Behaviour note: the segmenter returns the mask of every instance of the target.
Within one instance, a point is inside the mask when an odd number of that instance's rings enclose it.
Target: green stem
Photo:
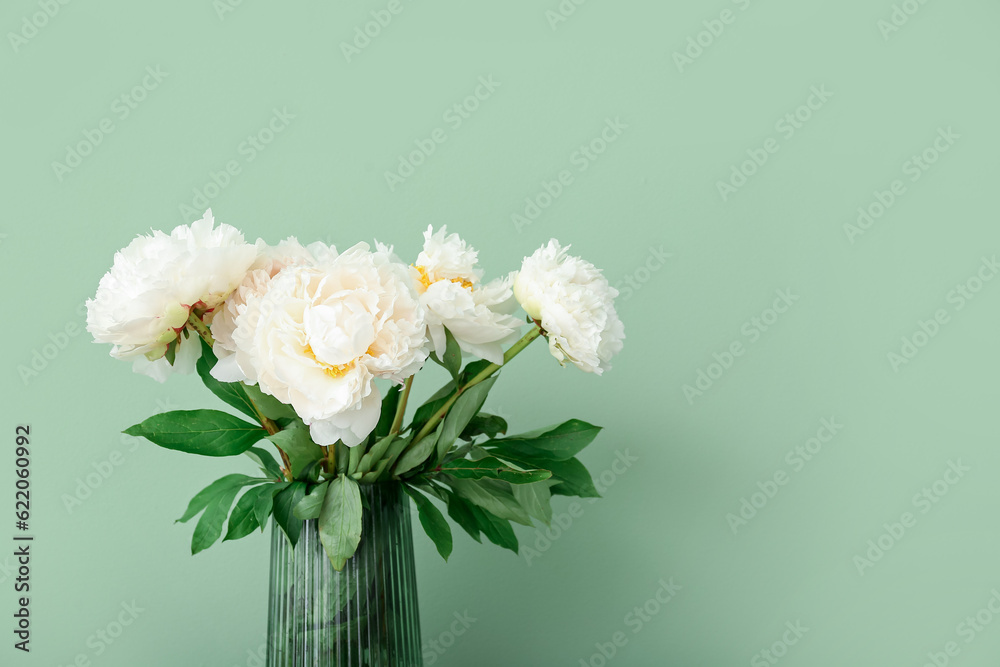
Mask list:
[[[401,429],[407,403],[414,377],[412,375],[405,380],[403,390],[398,401],[396,411],[389,435],[398,434]]]
[[[188,323],[201,337],[211,348],[214,344],[214,339],[211,334],[209,326],[192,310],[189,315]],[[264,415],[253,399],[247,396],[247,400],[249,401],[253,408],[258,420],[270,436],[279,433],[280,429],[275,422]],[[292,476],[290,462],[286,453],[279,447],[275,446],[281,457],[283,464],[283,472],[288,482],[292,480]]]
[[[208,325],[192,310],[189,315],[188,322],[191,326],[205,341],[210,347],[214,346],[214,339],[210,332]]]
[[[461,394],[469,388],[483,381],[500,369],[501,365],[492,363],[458,389],[454,395],[437,411],[432,416],[413,439],[413,446],[432,432],[437,425],[446,415],[449,410]],[[513,345],[504,354],[503,365],[505,365],[533,341],[543,333],[536,321],[533,328]]]

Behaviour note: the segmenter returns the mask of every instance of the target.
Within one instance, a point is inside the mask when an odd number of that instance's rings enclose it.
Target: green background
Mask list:
[[[33,649],[28,657],[12,648],[12,557],[2,558],[3,664],[69,665],[81,654],[99,666],[253,666],[266,628],[268,538],[262,535],[189,555],[190,525],[173,524],[195,492],[224,473],[253,471],[249,460],[202,460],[120,438],[119,431],[157,411],[218,405],[193,376],[158,385],[88,341],[80,309],[119,250],[138,233],[191,221],[181,210],[233,159],[240,169],[209,201],[217,219],[273,242],[290,235],[347,246],[377,237],[414,259],[426,224],[446,224],[477,247],[488,277],[505,273],[552,236],[595,263],[623,293],[618,305],[629,338],[613,370],[602,378],[559,367],[539,344],[506,371],[486,404],[519,431],[577,416],[607,427],[582,457],[606,490],[549,543],[520,526],[518,536],[538,557],[476,544],[458,531],[451,562],[443,563],[421,531],[416,535],[422,630],[435,665],[602,665],[599,648],[622,630],[625,640],[608,665],[771,665],[759,651],[775,649],[782,665],[922,665],[954,641],[949,665],[993,665],[1000,653],[1000,622],[986,606],[1000,582],[1000,473],[996,413],[1000,281],[977,282],[979,268],[997,252],[999,6],[986,0],[905,2],[893,31],[890,1],[677,3],[591,0],[558,22],[559,0],[492,3],[410,0],[349,63],[343,48],[388,1],[352,3],[215,3],[70,2],[47,19],[36,1],[10,0],[0,8],[3,221],[0,254],[4,292],[4,426],[10,446],[0,465],[12,471],[15,424],[32,425]],[[384,175],[440,127],[447,139],[392,190]],[[511,220],[564,169],[573,181],[528,225]],[[68,174],[53,166],[104,119],[115,128]],[[144,611],[99,656],[93,636],[133,602]],[[787,455],[815,435],[825,417],[844,426],[803,466]],[[766,146],[777,147],[738,190],[723,197],[717,184]],[[476,92],[480,76],[500,84],[457,128],[444,113]],[[240,144],[267,127],[276,108],[295,116],[253,159]],[[904,365],[890,361],[939,309],[947,319]],[[608,118],[627,126],[596,160],[580,162],[578,151],[600,136]],[[899,179],[893,204],[862,234],[849,226]],[[633,615],[670,578],[682,589],[637,628]],[[65,502],[114,453],[119,465],[78,505]],[[122,97],[142,85],[147,66],[167,74],[125,117]],[[781,289],[798,298],[776,321],[767,312]],[[869,567],[858,562],[879,538],[892,547]],[[460,637],[447,636],[456,612],[476,619]],[[684,394],[701,371],[716,375],[702,395]],[[742,525],[733,523],[744,499],[763,505]],[[743,352],[726,368],[710,366],[738,341]],[[914,517],[899,539],[887,533],[906,511]],[[938,155],[934,138],[950,129],[957,137]],[[431,370],[417,386],[423,397],[441,377]],[[790,647],[786,622],[809,629]],[[13,474],[8,471],[2,496],[13,506]],[[813,86],[832,96],[807,108]],[[969,470],[945,482],[950,460]],[[912,170],[924,150],[935,163]],[[557,498],[556,512],[568,513],[571,499]],[[957,285],[980,291],[959,301]]]

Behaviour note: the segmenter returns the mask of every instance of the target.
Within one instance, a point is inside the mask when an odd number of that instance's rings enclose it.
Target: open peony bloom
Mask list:
[[[383,248],[373,252],[362,242],[338,256],[331,248],[323,254],[315,243],[310,248],[314,263],[288,265],[267,280],[263,293],[259,285],[247,287],[231,334],[235,363],[226,379],[259,383],[261,390],[290,405],[310,428],[311,437],[317,444],[330,445],[340,440],[350,447],[361,443],[377,425],[382,400],[373,380],[379,378],[400,382],[417,371],[427,358],[424,312],[420,307],[405,265],[395,262]]]
[[[522,322],[510,314],[516,307],[511,288],[513,276],[499,278],[484,285],[480,283],[482,273],[476,266],[478,253],[456,234],[446,235],[446,225],[434,234],[432,225],[424,232],[424,247],[411,271],[422,304],[427,314],[428,335],[438,356],[444,355],[446,347],[445,327],[450,331],[463,351],[498,364],[503,364],[503,343],[517,336]]]
[[[138,237],[115,255],[113,267],[101,279],[95,298],[87,301],[87,329],[98,343],[113,343],[112,357],[133,360],[135,370],[164,381],[173,368],[164,357],[171,343],[177,341],[175,364],[178,370],[191,370],[201,351],[197,339],[179,335],[194,307],[210,311],[220,305],[240,283],[257,257],[257,248],[245,242],[242,233],[225,223],[215,227],[210,209],[203,218],[189,225],[177,226],[169,236],[160,231]]]
[[[518,301],[529,316],[539,322],[548,339],[550,352],[562,365],[567,360],[583,370],[600,374],[610,369],[610,359],[622,349],[625,336],[623,324],[618,317],[614,305],[614,299],[619,294],[595,266],[579,257],[569,256],[556,240],[552,240],[525,259],[514,281],[513,290]]]
[[[237,356],[246,354],[238,349],[233,338],[236,327],[236,319],[246,311],[246,302],[251,296],[260,297],[266,293],[274,276],[287,266],[315,266],[322,261],[331,261],[337,257],[336,249],[319,242],[312,243],[308,248],[302,246],[295,237],[290,237],[275,246],[269,246],[262,239],[258,239],[256,246],[258,253],[257,259],[247,272],[243,280],[221,307],[216,310],[211,321],[211,329],[215,342],[213,350],[219,360],[210,373],[222,382],[240,381],[245,376],[239,368]]]

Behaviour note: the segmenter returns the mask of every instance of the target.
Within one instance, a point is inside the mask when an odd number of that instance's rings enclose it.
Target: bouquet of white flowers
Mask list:
[[[274,518],[294,547],[305,520],[316,519],[323,548],[337,571],[354,556],[362,536],[362,485],[395,482],[416,502],[420,523],[445,559],[452,550],[451,527],[432,500],[443,502],[451,518],[478,541],[481,533],[496,544],[517,551],[518,543],[510,524],[551,520],[550,495],[598,496],[590,476],[576,456],[601,429],[578,419],[508,437],[506,420],[480,411],[501,369],[536,338],[544,337],[557,361],[600,375],[621,347],[625,332],[613,306],[617,292],[592,264],[570,255],[554,239],[524,260],[519,271],[484,283],[475,249],[445,229],[425,231],[423,249],[412,265],[399,260],[389,246],[359,243],[342,252],[320,242],[304,246],[291,237],[272,247],[261,240],[249,245],[234,227],[215,223],[210,211],[200,220],[165,233],[140,236],[115,255],[114,264],[88,304],[88,328],[97,342],[113,344],[112,357],[133,360],[135,370],[163,381],[174,371],[196,371],[212,393],[251,421],[220,410],[184,410],[158,414],[124,431],[166,448],[206,456],[248,455],[261,469],[262,478],[230,473],[202,490],[191,501],[180,522],[201,514],[191,542],[194,554],[218,541],[242,538]],[[428,359],[446,368],[452,379],[407,417],[407,404],[414,378]],[[519,303],[527,320],[514,314]],[[270,442],[278,458],[262,446]],[[387,381],[384,393],[375,380]]]

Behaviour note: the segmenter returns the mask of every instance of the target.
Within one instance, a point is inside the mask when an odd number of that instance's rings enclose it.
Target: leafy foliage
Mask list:
[[[308,429],[290,407],[250,385],[218,382],[210,373],[217,359],[205,343],[197,369],[206,387],[222,401],[259,424],[216,410],[177,411],[156,415],[124,432],[146,438],[163,447],[208,456],[234,456],[245,452],[265,476],[261,478],[236,473],[221,478],[195,495],[179,521],[185,522],[200,514],[192,538],[192,553],[198,553],[219,540],[234,541],[265,527],[272,517],[294,547],[306,520],[317,520],[321,542],[334,567],[341,570],[359,547],[364,506],[359,484],[398,483],[416,506],[419,522],[443,558],[449,558],[455,544],[450,524],[436,502],[446,509],[448,516],[478,543],[482,538],[517,553],[520,545],[511,523],[551,522],[553,495],[599,497],[591,476],[577,456],[602,429],[578,419],[507,437],[507,420],[482,410],[498,375],[485,373],[491,363],[476,360],[461,368],[461,349],[448,331],[446,351],[438,361],[453,378],[416,410],[408,426],[392,430],[404,392],[396,385],[383,396],[379,422],[367,440],[353,449],[340,443],[323,448],[313,442]],[[278,458],[257,443],[274,445]]]
[[[342,570],[347,561],[355,552],[360,542],[362,526],[362,505],[360,491],[357,482],[349,477],[339,476],[331,481],[327,487],[319,517],[319,536],[326,552],[336,570]]]
[[[267,435],[264,429],[224,412],[213,410],[179,410],[157,414],[123,432],[129,435],[143,437],[164,448],[201,455],[218,457],[242,454]]]

